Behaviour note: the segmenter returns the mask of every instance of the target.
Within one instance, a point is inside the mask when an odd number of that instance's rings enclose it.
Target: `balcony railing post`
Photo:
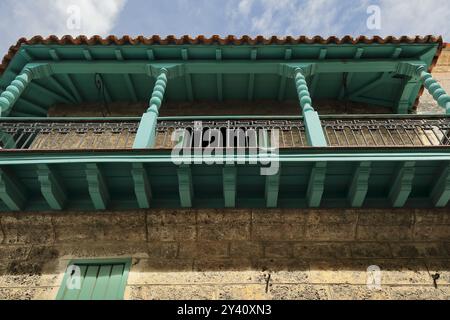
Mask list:
[[[310,146],[317,147],[326,147],[327,143],[319,116],[312,106],[312,102],[306,80],[302,68],[297,68],[294,73],[296,88],[299,98],[300,103],[303,113],[307,139]]]
[[[437,104],[446,110],[446,114],[450,114],[450,97],[437,81],[433,78],[431,74],[427,72],[425,66],[421,66],[417,68],[417,74],[425,87],[433,97]]]
[[[161,107],[164,97],[165,92],[167,87],[168,79],[168,70],[164,68],[161,69],[154,88],[150,102],[150,106],[146,113],[142,117],[133,147],[135,149],[139,149],[154,148],[156,141],[156,135],[157,123],[159,115],[159,111]]]
[[[6,89],[0,96],[0,117],[8,113],[20,97],[27,87],[31,82],[33,78],[32,70],[28,68],[25,68],[11,83]]]

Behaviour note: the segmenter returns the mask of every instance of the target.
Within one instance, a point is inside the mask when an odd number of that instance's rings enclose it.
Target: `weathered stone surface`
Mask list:
[[[413,236],[411,228],[406,226],[363,226],[359,225],[357,229],[356,234],[357,235],[356,240],[371,241],[402,241],[411,240]]]
[[[392,254],[388,243],[371,242],[369,243],[352,243],[351,245],[352,257],[357,258],[391,258]]]
[[[108,214],[104,213],[67,213],[63,215],[54,215],[53,222],[55,228],[56,242],[68,242],[85,241],[89,242],[104,241],[146,241],[145,219],[145,215],[142,213],[127,212],[123,213]]]
[[[147,215],[147,223],[150,225],[161,225],[176,224],[195,225],[196,221],[197,211],[195,210],[188,210],[178,209],[176,210],[150,210],[146,211]]]
[[[366,286],[360,285],[331,285],[329,288],[331,295],[332,300],[385,300],[390,298],[390,292],[389,287],[382,287],[381,290],[376,290],[370,289]]]
[[[2,261],[17,260],[24,260],[27,258],[31,248],[30,246],[22,245],[0,245],[0,260]]]
[[[255,270],[252,264],[252,260],[248,259],[240,258],[236,259],[222,258],[223,259],[217,258],[203,258],[201,259],[196,259],[194,262],[194,270],[199,271],[244,271]]]
[[[253,284],[248,284],[246,285],[224,285],[217,288],[217,294],[218,294],[217,298],[220,300],[267,300],[271,299],[270,295],[266,291],[266,284],[260,284],[257,285]]]
[[[195,224],[191,225],[175,224],[165,224],[163,225],[148,225],[148,241],[193,241],[197,239],[197,228]]]
[[[291,258],[293,255],[293,247],[291,243],[270,243],[265,245],[265,257],[268,258]]]
[[[302,271],[309,270],[309,265],[306,261],[301,259],[287,258],[267,258],[263,259],[258,259],[253,261],[253,267],[255,270],[259,270],[272,272],[291,271]]]
[[[250,240],[250,224],[231,225],[222,224],[224,225],[216,225],[198,226],[198,240],[200,241],[204,240],[209,241],[241,241]]]
[[[436,281],[439,286],[444,285],[449,286],[450,284],[450,259],[426,259],[425,262],[431,275],[435,275],[438,274],[440,278]]]
[[[19,214],[9,214],[0,216],[0,219],[4,236],[3,244],[26,244],[37,243],[35,244],[52,243],[55,241],[54,232],[51,220],[51,216],[46,214],[26,214],[23,213]]]
[[[125,298],[131,300],[213,300],[217,298],[217,291],[215,286],[207,285],[191,285],[187,286],[128,286],[125,293]]]
[[[45,288],[0,288],[0,300],[54,300],[56,297],[58,291],[58,287],[50,288]]]
[[[445,241],[450,239],[450,227],[447,225],[435,225],[431,226],[423,225],[416,225],[414,231],[414,239],[417,240],[428,240],[432,241],[439,240],[443,240]]]
[[[216,257],[214,258],[225,258],[229,256],[229,245],[227,242],[223,242],[219,241],[220,242],[184,242],[180,243],[179,253],[179,257],[184,259],[189,258]]]
[[[309,258],[314,259],[321,258],[326,259],[341,258],[350,258],[351,254],[350,245],[346,243],[331,243],[298,243],[294,244],[294,257],[303,258]]]
[[[350,241],[354,240],[355,236],[355,232],[356,226],[352,224],[316,224],[314,225],[308,225],[306,231],[306,240],[311,241]]]
[[[450,225],[450,213],[448,210],[442,209],[425,210],[421,209],[423,210],[415,210],[415,221],[416,225],[426,225],[430,226],[435,225]]]
[[[273,224],[281,224],[285,222],[284,219],[285,217],[282,210],[277,209],[261,210],[263,209],[258,210],[254,209],[256,210],[252,210],[252,220],[254,224],[270,225]],[[303,210],[302,213],[299,213],[300,216],[303,216]]]
[[[314,225],[321,224],[341,225],[350,224],[355,224],[358,218],[358,212],[353,210],[310,210],[308,217],[308,224]]]
[[[197,223],[200,225],[223,224],[223,225],[234,226],[244,224],[248,224],[251,222],[252,212],[249,210],[229,210],[225,211],[221,210],[198,210]]]
[[[101,242],[96,243],[70,244],[69,243],[63,244],[58,244],[53,246],[43,247],[48,250],[54,250],[59,258],[64,260],[88,258],[117,258],[121,257],[144,258],[148,258],[150,254],[156,254],[151,246],[144,242],[123,242],[119,243]],[[42,247],[35,247],[34,250],[35,250]]]
[[[258,258],[263,257],[264,252],[263,248],[263,244],[258,242],[244,241],[235,241],[230,243],[230,257],[235,258]]]
[[[270,286],[270,295],[272,299],[277,300],[325,300],[330,298],[329,293],[327,287],[323,286],[307,285],[275,285]]]
[[[413,286],[392,286],[390,289],[390,299],[397,300],[450,300],[450,286],[442,286],[437,289],[430,285],[431,286],[419,286],[421,287]]]
[[[305,239],[305,231],[306,229],[304,225],[290,224],[281,224],[276,225],[253,225],[252,234],[252,240],[271,241],[297,241]]]
[[[358,224],[361,226],[411,226],[414,221],[414,210],[394,209],[390,209],[388,210],[362,210],[359,216]]]
[[[447,253],[443,244],[441,243],[391,243],[391,247],[394,257],[405,258],[427,258],[425,257],[443,258],[447,257]]]

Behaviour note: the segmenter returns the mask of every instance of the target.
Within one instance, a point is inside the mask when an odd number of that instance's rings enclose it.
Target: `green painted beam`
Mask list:
[[[368,61],[342,60],[326,60],[322,61],[314,60],[308,60],[297,62],[247,61],[189,61],[185,62],[181,61],[152,62],[118,61],[105,62],[101,61],[83,62],[46,62],[32,63],[28,64],[29,67],[48,66],[49,70],[54,74],[121,74],[125,73],[134,74],[148,74],[149,68],[157,70],[164,68],[168,69],[176,67],[182,69],[182,73],[187,74],[214,74],[218,73],[225,74],[283,74],[283,66],[294,69],[297,68],[306,68],[314,64],[312,74],[349,72],[360,73],[375,73],[398,72],[400,64],[403,63],[423,65],[423,61],[413,60],[392,60],[386,59]]]
[[[86,177],[88,184],[89,194],[91,198],[93,204],[96,210],[106,210],[108,207],[111,198],[109,192],[107,183],[102,172],[97,164],[86,164]]]
[[[134,188],[137,200],[140,208],[142,209],[146,209],[150,208],[151,203],[152,199],[152,190],[148,174],[143,164],[141,163],[134,163],[132,166],[132,175],[134,183]]]
[[[444,167],[439,170],[439,173],[436,178],[436,184],[431,192],[430,196],[435,207],[446,207],[450,200],[450,164],[446,164]]]
[[[179,190],[180,201],[181,207],[186,208],[191,208],[193,205],[194,192],[193,187],[192,172],[190,166],[180,166],[177,171]]]
[[[346,85],[342,87],[342,88],[340,92],[339,97],[338,99],[340,100],[344,99],[346,94],[348,94],[348,92],[346,92],[346,88],[350,87],[351,84],[353,79],[354,73],[345,72],[346,75],[347,73],[346,84]],[[364,53],[364,48],[357,48],[356,51],[354,58],[356,60],[360,60],[362,57]]]
[[[274,208],[278,207],[278,202],[280,185],[281,173],[281,167],[280,169],[276,175],[270,175],[266,176],[265,189],[265,194],[266,206],[269,208]]]
[[[315,208],[320,207],[324,191],[325,182],[327,169],[327,162],[317,162],[312,168],[307,191],[306,197],[307,203],[310,208]]]
[[[235,208],[236,206],[237,183],[237,168],[234,166],[225,166],[223,169],[223,188],[225,207],[228,208]]]
[[[61,74],[61,75],[75,98],[78,104],[83,102],[83,99],[79,90],[76,86],[73,80],[71,75],[67,74]]]
[[[392,183],[389,193],[388,197],[391,203],[394,208],[399,208],[404,207],[412,191],[412,187],[415,174],[415,167],[416,163],[413,161],[407,161],[400,165]]]
[[[186,74],[185,77],[185,84],[186,88],[187,96],[188,101],[194,101],[194,94],[192,82],[192,77],[190,74]],[[184,61],[188,61],[189,59],[189,54],[188,49],[183,49],[181,50],[182,60]]]
[[[217,97],[219,102],[222,102],[223,100],[223,76],[221,73],[217,73],[216,75],[217,89]],[[216,49],[216,61],[218,62],[222,61],[223,56],[222,49]]]
[[[413,94],[417,89],[420,84],[415,80],[408,79],[404,79],[404,88],[402,92],[401,93],[398,103],[395,110],[395,113],[400,114],[408,114],[410,109],[411,109],[413,104],[415,101],[415,99],[412,99]]]
[[[53,170],[51,166],[44,164],[39,164],[37,167],[38,180],[39,180],[41,188],[41,192],[43,196],[52,210],[63,210],[65,207],[68,199],[68,195],[65,188],[62,180],[60,176]]]
[[[347,197],[351,207],[354,208],[358,208],[362,207],[366,198],[369,186],[369,181],[371,170],[371,166],[372,166],[371,162],[361,162],[357,167],[353,175],[353,178],[349,190],[348,197]]]
[[[320,74],[316,74],[318,75],[314,75],[312,81],[310,91],[312,97],[315,97],[316,89],[319,82]],[[326,58],[328,51],[326,48],[324,48],[320,50],[318,60],[323,60]]]
[[[27,199],[27,193],[26,188],[17,178],[17,177],[8,170],[0,168],[0,198],[11,211],[22,211],[26,205]]]
[[[70,104],[72,103],[72,101],[59,93],[56,92],[36,83],[37,82],[31,82],[29,85],[30,88],[41,93],[42,95],[51,97],[59,102]]]

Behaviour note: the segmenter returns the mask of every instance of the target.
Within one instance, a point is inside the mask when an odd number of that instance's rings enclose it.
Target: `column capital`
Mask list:
[[[146,66],[147,70],[147,74],[151,77],[157,78],[160,75],[164,73],[167,77],[168,79],[172,79],[183,76],[185,73],[185,66],[182,64],[162,64],[156,63],[158,64],[149,64]]]

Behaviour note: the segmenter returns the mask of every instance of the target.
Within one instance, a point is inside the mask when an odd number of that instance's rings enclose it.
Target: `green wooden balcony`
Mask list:
[[[346,207],[446,207],[450,199],[450,117],[443,115],[426,116],[410,115],[353,115],[349,116],[322,116],[321,120],[328,147],[312,147],[308,145],[302,117],[208,117],[161,118],[158,123],[156,147],[149,149],[132,149],[140,118],[47,118],[43,119],[9,118],[1,119],[2,147],[0,154],[0,211],[31,210],[89,210],[192,207],[197,208],[262,208],[279,207],[283,208]],[[214,163],[206,164],[207,157],[197,158],[193,152],[194,162],[188,165],[176,164],[171,156],[173,145],[169,137],[176,130],[200,130],[204,134],[208,128],[223,130],[240,128],[244,134],[251,129],[279,130],[279,152],[269,161],[277,161],[280,170],[274,175],[261,175],[261,168],[267,167],[256,154],[251,153],[247,145],[238,145],[233,148],[236,152],[210,158]],[[194,150],[203,150],[208,147],[203,144],[196,146],[192,139],[183,145]],[[237,152],[240,146],[242,153]]]

